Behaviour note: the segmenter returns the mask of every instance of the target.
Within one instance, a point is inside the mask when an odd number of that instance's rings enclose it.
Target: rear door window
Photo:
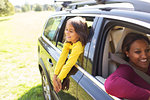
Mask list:
[[[61,22],[61,17],[53,17],[49,19],[46,25],[44,32],[44,36],[46,36],[51,42],[54,41],[55,41],[58,29],[58,27]]]

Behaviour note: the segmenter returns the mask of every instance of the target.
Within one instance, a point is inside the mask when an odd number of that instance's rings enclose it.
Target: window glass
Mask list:
[[[44,31],[44,35],[51,41],[55,39],[56,33],[59,25],[61,21],[61,17],[58,17],[54,18],[50,18],[47,23],[46,27]]]

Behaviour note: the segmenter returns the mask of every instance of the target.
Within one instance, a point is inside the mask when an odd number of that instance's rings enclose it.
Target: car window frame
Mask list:
[[[104,18],[104,22],[103,29],[104,30],[103,35],[102,41],[103,42],[99,43],[99,47],[101,47],[98,52],[99,52],[99,55],[97,56],[102,57],[103,57],[105,44],[109,31],[109,30],[115,26],[120,26],[128,28],[139,31],[140,32],[141,32],[145,33],[150,34],[147,28],[140,25],[139,25],[132,23],[124,21],[116,20],[117,19],[112,19]],[[102,66],[102,67],[98,69],[101,69],[101,73],[99,70],[96,76],[100,76],[104,78],[105,79],[109,76],[106,74],[105,76],[103,71],[104,67],[103,60],[105,58],[102,58],[101,61],[100,60],[97,66]],[[97,58],[99,59],[101,58]]]
[[[56,47],[61,51],[63,50],[58,47],[59,43],[57,42],[62,41],[61,42],[63,41],[61,40],[63,37],[64,36],[60,34],[63,34],[66,23],[66,22],[68,19],[69,18],[75,17],[75,15],[70,15],[66,15],[63,21],[62,25],[58,34],[58,36],[56,40],[57,41],[56,43]],[[89,17],[93,18],[92,17],[94,18],[92,28],[93,28],[93,32],[94,30],[96,25],[97,19],[95,16],[87,16],[83,15],[85,16],[81,15],[76,15],[77,16],[86,17],[84,18]],[[84,62],[86,63],[87,61],[87,57]],[[86,70],[86,64],[84,68]],[[83,68],[84,67],[80,66],[81,67]],[[63,43],[62,46],[63,48]],[[88,48],[89,50],[89,47]],[[84,51],[84,53],[85,53],[85,52]],[[79,64],[79,63],[78,62],[78,64]],[[81,65],[82,65],[82,64],[81,63]]]

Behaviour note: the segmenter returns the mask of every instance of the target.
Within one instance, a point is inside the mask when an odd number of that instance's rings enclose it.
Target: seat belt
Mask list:
[[[115,54],[109,53],[109,58],[115,62],[121,64],[125,64],[130,66],[137,74],[147,82],[150,84],[150,76],[143,72],[137,69],[132,66],[126,61]]]

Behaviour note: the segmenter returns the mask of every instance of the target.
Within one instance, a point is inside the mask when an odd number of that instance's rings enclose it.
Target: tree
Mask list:
[[[26,5],[22,6],[22,12],[26,12],[31,10],[31,6],[28,4],[24,4]]]
[[[5,16],[12,15],[16,12],[14,10],[14,6],[7,0],[0,0],[0,16]]]
[[[54,11],[54,7],[52,5],[46,4],[44,5],[43,6],[43,10],[46,11]]]
[[[42,6],[37,4],[35,8],[35,11],[42,11]]]
[[[0,10],[4,9],[5,7],[6,9],[5,1],[4,0],[0,0]]]

